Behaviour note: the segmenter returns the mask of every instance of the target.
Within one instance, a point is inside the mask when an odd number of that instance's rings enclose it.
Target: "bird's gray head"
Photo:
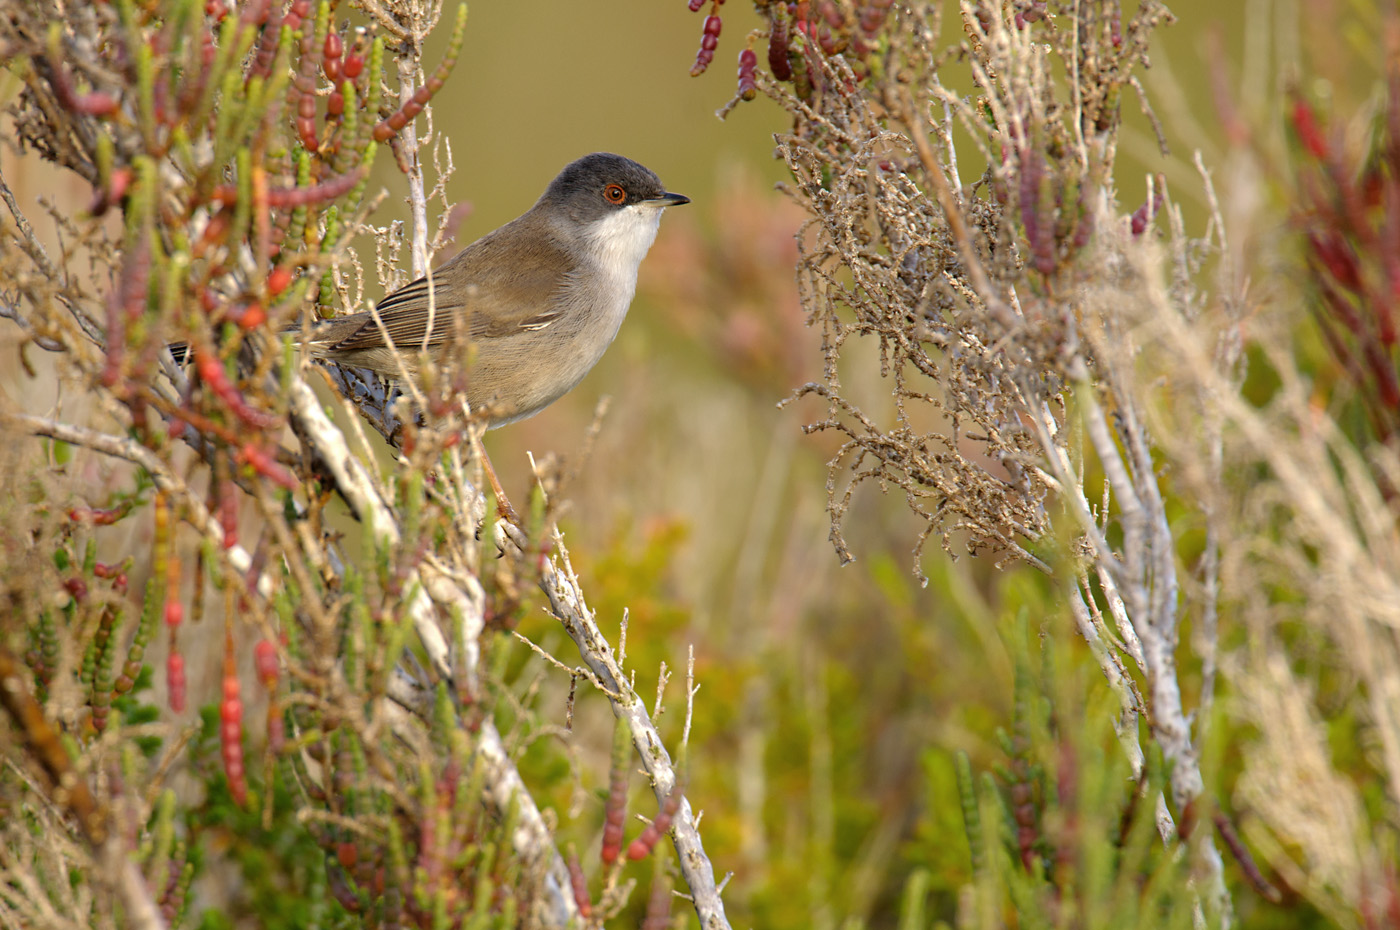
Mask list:
[[[561,225],[600,261],[617,270],[634,273],[655,237],[661,214],[665,207],[688,203],[690,198],[666,191],[657,175],[635,161],[611,153],[593,153],[570,163],[551,183],[534,208]]]

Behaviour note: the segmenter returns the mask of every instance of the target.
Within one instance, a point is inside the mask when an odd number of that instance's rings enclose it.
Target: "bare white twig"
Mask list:
[[[659,719],[664,709],[664,695],[666,686],[670,678],[670,672],[664,661],[661,661],[657,679],[656,696],[652,712],[653,719]]]
[[[699,690],[700,686],[695,683],[695,657],[693,643],[688,647],[686,686],[686,710],[680,745],[683,758],[687,751],[693,717],[694,699]]]
[[[584,662],[605,685],[608,691],[621,697],[609,697],[615,715],[628,723],[636,749],[651,780],[653,791],[660,804],[670,795],[676,784],[677,772],[642,698],[632,689],[607,640],[599,630],[575,576],[561,535],[555,530],[554,540],[557,552],[556,558],[545,564],[540,584],[548,599],[551,611],[577,645]],[[689,800],[683,797],[672,823],[672,840],[702,928],[716,930],[729,927],[712,866],[704,849]]]

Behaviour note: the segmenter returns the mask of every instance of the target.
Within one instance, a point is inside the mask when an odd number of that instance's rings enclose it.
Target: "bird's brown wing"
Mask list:
[[[381,323],[396,346],[407,351],[452,342],[464,327],[471,342],[544,329],[556,321],[562,311],[561,295],[564,282],[571,280],[577,264],[548,231],[539,228],[529,213],[468,246],[433,273],[431,289],[433,313],[429,314],[430,281],[424,276],[387,296],[376,307]],[[368,312],[337,321],[328,341],[336,352],[379,348],[385,345],[381,327]],[[351,320],[359,321],[352,331]]]

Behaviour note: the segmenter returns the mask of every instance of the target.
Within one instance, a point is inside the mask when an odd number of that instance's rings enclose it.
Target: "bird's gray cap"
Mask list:
[[[645,204],[661,207],[688,203],[689,199],[681,195],[667,192],[656,174],[633,160],[612,153],[592,153],[567,165],[550,184],[536,206],[566,211],[579,223],[589,223],[630,205]],[[608,189],[614,185],[621,190],[621,198]]]

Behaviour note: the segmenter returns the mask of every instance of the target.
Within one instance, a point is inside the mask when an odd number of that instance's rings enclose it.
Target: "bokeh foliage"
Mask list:
[[[1041,327],[986,346],[968,370],[938,351],[981,325],[958,282],[926,292],[911,283],[923,260],[957,273],[960,259],[910,161],[841,172],[841,141],[806,162],[829,139],[789,137],[796,199],[921,204],[927,242],[900,253],[859,217],[833,229],[880,277],[833,273],[791,238],[802,216],[750,181],[732,180],[702,227],[668,215],[638,298],[646,336],[617,377],[624,387],[591,458],[564,460],[583,474],[551,489],[579,499],[562,517],[602,626],[612,636],[625,610],[637,691],[650,693],[663,661],[674,676],[658,725],[670,746],[684,723],[675,687],[693,644],[698,683],[685,779],[737,924],[777,927],[1186,926],[1202,896],[1201,846],[1217,845],[1236,920],[1246,926],[1385,926],[1395,906],[1393,805],[1373,687],[1350,644],[1317,617],[1318,543],[1286,551],[1288,500],[1275,491],[1229,540],[1224,579],[1236,585],[1252,557],[1279,566],[1220,598],[1220,663],[1208,670],[1196,643],[1205,621],[1195,580],[1208,533],[1189,444],[1199,429],[1166,397],[1191,380],[1164,336],[1144,368],[1172,532],[1190,601],[1177,650],[1187,699],[1204,781],[1198,805],[1172,806],[1177,836],[1163,840],[1154,798],[1171,796],[1172,766],[1136,719],[1147,752],[1136,774],[1114,727],[1120,700],[1071,622],[1064,585],[1036,570],[930,552],[914,557],[928,587],[911,579],[909,552],[929,527],[954,550],[1023,548],[1055,573],[1075,564],[1077,535],[1048,525],[1062,502],[1042,486],[1028,499],[1036,518],[959,524],[920,502],[932,486],[914,466],[938,420],[907,410],[935,392],[900,385],[899,409],[884,379],[891,345],[971,380],[994,380],[1009,345],[1029,352],[1050,390],[1063,384],[1056,300],[1102,272],[1114,225],[1173,249],[1175,218],[1090,202],[1131,183],[1102,160],[1074,164],[1059,84],[1028,109],[1033,131],[964,164],[1003,165],[976,188],[979,243],[997,247],[992,268],[1046,314]],[[515,812],[483,802],[473,728],[491,720],[596,900],[595,922],[637,925],[676,878],[666,855],[613,869],[597,855],[613,811],[609,777],[623,768],[632,811],[657,815],[634,761],[617,766],[607,702],[513,638],[514,628],[569,665],[573,645],[541,610],[529,559],[505,559],[452,523],[456,503],[419,476],[452,461],[450,446],[426,432],[389,496],[422,547],[392,548],[342,516],[317,465],[273,453],[291,401],[286,381],[265,378],[286,356],[270,333],[314,304],[353,309],[365,293],[339,238],[373,189],[327,190],[370,150],[364,134],[395,109],[355,90],[344,97],[356,126],[329,114],[328,6],[304,17],[310,44],[259,23],[255,40],[225,19],[216,48],[266,46],[286,81],[253,85],[256,53],[202,72],[194,25],[214,22],[198,5],[100,4],[84,15],[114,32],[98,47],[15,17],[5,63],[34,84],[24,104],[71,124],[40,147],[83,177],[89,213],[45,219],[64,233],[70,278],[34,267],[36,252],[7,216],[6,296],[34,326],[26,352],[62,343],[62,375],[96,395],[98,423],[176,467],[111,469],[78,443],[25,444],[14,456],[3,535],[8,648],[29,660],[24,682],[43,704],[62,748],[131,840],[131,857],[165,916],[205,926],[513,925],[535,898],[539,871],[507,854]],[[765,22],[783,21],[807,85],[772,79],[772,31],[723,33],[719,61],[752,50],[763,91],[794,108],[817,106],[824,67],[862,91],[940,7],[942,44],[915,49],[977,112],[976,133],[996,133],[996,115],[977,107],[970,62],[989,63],[995,15],[1072,56],[1069,3],[919,6],[919,18],[889,4],[756,4]],[[1300,182],[1312,186],[1288,241],[1236,254],[1199,241],[1179,266],[1134,265],[1124,276],[1210,291],[1218,264],[1278,270],[1323,296],[1348,274],[1326,251],[1305,271],[1307,234],[1355,236],[1330,210],[1348,179],[1382,177],[1394,92],[1353,123],[1344,102],[1319,115],[1330,161],[1273,113],[1245,112],[1254,157],[1278,187],[1254,223],[1272,229]],[[39,736],[7,722],[5,890],[10,923],[61,926],[127,919],[78,823],[47,797]],[[483,581],[492,628],[482,634],[479,682],[447,682],[430,694],[421,743],[405,746],[380,716],[394,658],[414,639],[406,607],[427,549],[450,552]],[[1367,368],[1317,335],[1350,317],[1306,323],[1279,309],[1291,292],[1281,285],[1239,327],[1277,330],[1283,342],[1250,342],[1244,393],[1261,410],[1285,394],[1295,358],[1305,358],[1317,408],[1333,415],[1371,463],[1348,477],[1389,480]],[[795,433],[827,412],[809,404],[773,412],[776,397],[832,371],[876,426],[898,425],[894,446],[857,426],[875,465],[841,517],[847,566],[838,569],[826,539],[824,469],[848,476],[840,444]],[[252,543],[270,525],[288,567],[275,570],[277,595],[237,589],[227,557],[190,518],[194,499]],[[207,146],[160,119],[159,88],[203,75],[221,105]],[[972,442],[940,439],[948,471],[994,487],[999,456],[1035,473],[1033,449],[989,434]],[[183,395],[148,397],[165,341],[205,346],[214,354]],[[1330,835],[1284,804],[1310,776],[1354,823]],[[912,291],[953,324],[916,346],[886,312]],[[196,718],[171,710],[171,655],[189,663]],[[1114,16],[1130,38],[1136,4],[1084,4],[1111,46]],[[171,407],[208,443],[198,467],[166,432]],[[804,308],[852,346],[837,365],[802,322]],[[310,539],[345,541],[346,570],[326,573]],[[1266,488],[1272,467],[1240,454],[1228,476]],[[148,146],[168,139],[180,172],[155,174]],[[1135,92],[1120,80],[1102,109],[1110,125]],[[311,122],[299,110],[300,79],[316,80]],[[1380,9],[1357,3],[1346,22],[1381,23]],[[985,495],[963,517],[1008,517]],[[1387,235],[1393,193],[1366,220]],[[341,57],[373,46],[344,31]],[[77,242],[98,274],[79,281]],[[1384,259],[1353,244],[1371,277]],[[1342,14],[1305,3],[1305,23]],[[813,306],[828,287],[857,299]],[[805,308],[790,284],[804,260]],[[1393,494],[1373,510],[1393,522]],[[1298,607],[1280,623],[1263,610]]]

